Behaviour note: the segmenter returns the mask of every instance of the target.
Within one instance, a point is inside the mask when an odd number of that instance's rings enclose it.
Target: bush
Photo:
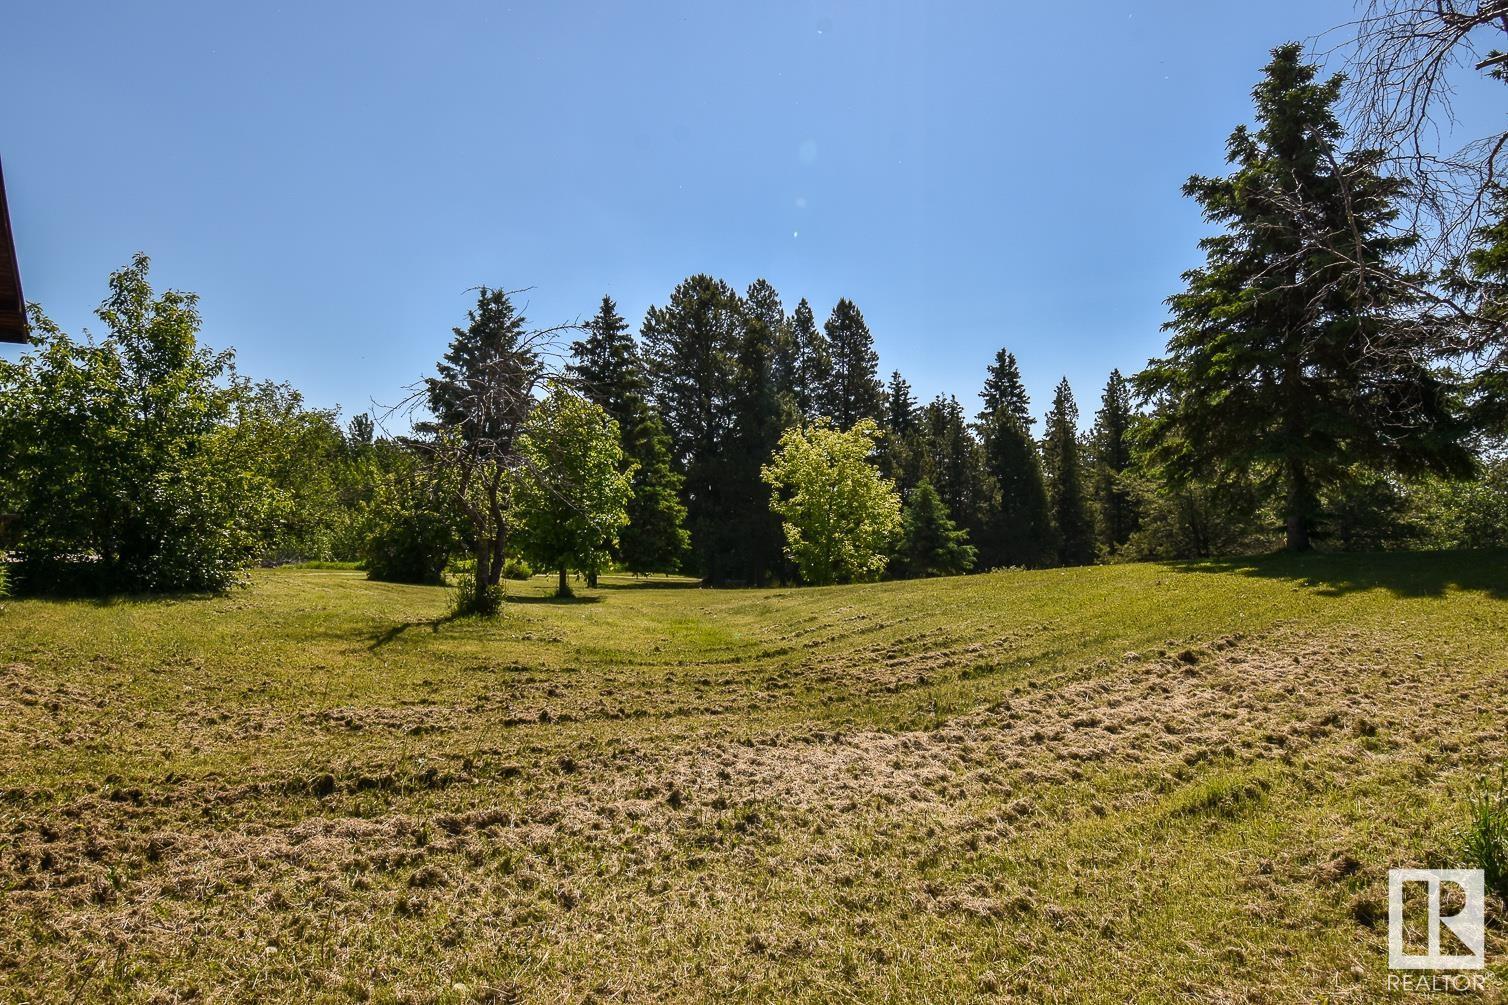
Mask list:
[[[485,585],[479,590],[475,575],[463,575],[452,595],[451,615],[455,617],[474,616],[492,617],[500,613],[505,599],[504,588],[500,585]]]
[[[443,571],[458,542],[455,521],[440,501],[438,491],[419,470],[398,474],[380,488],[369,513],[369,529],[363,545],[362,559],[370,579],[400,583],[438,584],[443,582]]]
[[[505,562],[502,572],[504,578],[512,580],[524,581],[530,579],[534,573],[529,564],[520,558],[508,558]]]
[[[1508,772],[1501,774],[1494,785],[1483,786],[1470,800],[1468,824],[1461,834],[1464,853],[1470,865],[1483,870],[1486,887],[1508,899]]]

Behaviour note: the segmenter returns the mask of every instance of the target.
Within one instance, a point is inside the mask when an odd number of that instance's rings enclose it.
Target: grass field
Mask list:
[[[1289,558],[1183,565],[1131,565],[828,589],[710,592],[672,581],[609,580],[576,603],[550,600],[545,579],[521,585],[499,621],[444,621],[445,590],[373,584],[342,570],[273,570],[227,598],[100,602],[7,601],[0,619],[0,1000],[37,1002],[990,1001],[1374,1002],[1386,995],[1386,869],[1457,862],[1467,794],[1508,759],[1508,555],[1476,554]],[[1508,969],[1503,904],[1491,902],[1488,1001],[1502,1000]]]

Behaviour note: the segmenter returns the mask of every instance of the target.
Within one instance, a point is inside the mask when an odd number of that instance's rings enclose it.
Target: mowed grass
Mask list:
[[[550,600],[547,579],[519,585],[500,620],[446,620],[446,590],[369,583],[349,570],[271,570],[229,597],[97,602],[5,601],[0,618],[0,999],[20,1002],[1043,1001],[1365,1002],[1387,997],[1385,875],[1392,866],[1459,864],[1468,794],[1508,758],[1508,555],[1320,556],[1031,572],[841,588],[710,592],[683,581],[609,579],[574,603]],[[1508,975],[1503,904],[1491,902],[1488,1001],[1501,1000]]]

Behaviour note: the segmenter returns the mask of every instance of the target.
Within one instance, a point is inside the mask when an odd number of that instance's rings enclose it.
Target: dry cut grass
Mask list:
[[[1458,864],[1470,786],[1508,758],[1508,575],[1501,555],[1440,555],[1115,567],[818,590],[708,592],[673,581],[610,581],[578,603],[550,602],[543,582],[524,587],[498,622],[443,621],[444,591],[376,585],[341,571],[272,571],[228,598],[94,603],[7,601],[0,619],[0,999],[19,1002],[1010,1001],[1370,1002],[1385,997],[1386,870],[1401,865]],[[1508,941],[1501,902],[1490,903],[1488,1000],[1501,1000]]]

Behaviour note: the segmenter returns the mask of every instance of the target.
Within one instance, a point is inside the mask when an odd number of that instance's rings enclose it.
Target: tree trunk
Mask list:
[[[557,597],[563,598],[567,598],[573,595],[571,590],[567,582],[567,570],[565,566],[560,566],[558,573],[558,584]]]
[[[1312,501],[1307,476],[1301,463],[1291,459],[1288,464],[1289,470],[1289,480],[1286,513],[1286,549],[1291,552],[1303,552],[1311,549],[1309,521],[1312,509]]]

